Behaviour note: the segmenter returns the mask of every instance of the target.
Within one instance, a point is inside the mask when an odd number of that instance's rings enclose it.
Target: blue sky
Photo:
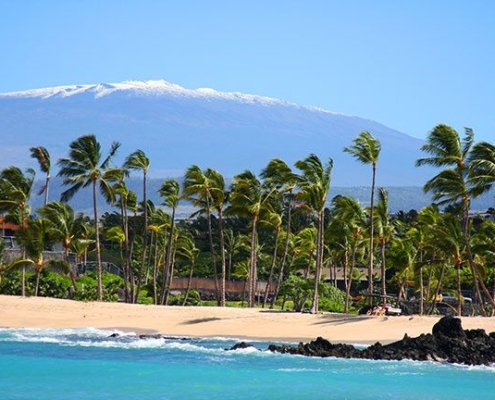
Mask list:
[[[0,0],[0,92],[6,92],[68,84],[111,83],[127,80],[163,79],[190,89],[208,87],[221,91],[233,91],[263,95],[371,119],[415,137],[424,138],[437,123],[447,123],[461,132],[465,126],[473,127],[477,140],[495,141],[495,2],[479,0],[352,1],[310,0],[195,0],[135,0]]]

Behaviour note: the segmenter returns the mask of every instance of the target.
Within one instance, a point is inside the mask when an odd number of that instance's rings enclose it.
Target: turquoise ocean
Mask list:
[[[153,339],[139,340],[133,335],[123,333],[119,338],[108,338],[114,331],[91,329],[22,329],[0,328],[0,400],[29,399],[65,400],[114,399],[118,400],[135,399],[297,399],[422,399],[495,399],[495,367],[473,367],[425,362],[403,361],[399,362],[325,358],[308,358],[247,349],[232,351],[224,350],[236,344],[236,340],[220,338],[196,339]],[[260,349],[267,349],[268,342],[249,342]]]

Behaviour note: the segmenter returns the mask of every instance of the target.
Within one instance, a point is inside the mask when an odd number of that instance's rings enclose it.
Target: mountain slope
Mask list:
[[[189,90],[165,81],[129,82],[115,84],[77,85],[0,94],[0,130],[3,152],[0,168],[13,164],[21,166],[35,165],[29,157],[29,147],[42,145],[48,148],[54,160],[67,154],[70,141],[86,133],[95,133],[106,149],[113,140],[121,141],[119,164],[127,154],[139,148],[146,152],[152,163],[150,175],[156,177],[180,176],[183,170],[193,164],[216,169],[228,177],[247,169],[257,173],[273,158],[281,158],[290,164],[314,152],[323,160],[334,158],[333,185],[346,186],[368,185],[371,173],[369,166],[361,166],[349,155],[342,152],[362,130],[368,130],[382,142],[382,151],[379,163],[377,185],[386,186],[407,186],[422,185],[431,175],[426,168],[414,168],[422,141],[396,131],[373,121],[294,104],[275,99],[238,93],[223,93],[208,89]]]

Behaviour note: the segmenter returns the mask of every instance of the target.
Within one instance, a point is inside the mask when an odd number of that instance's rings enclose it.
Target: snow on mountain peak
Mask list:
[[[26,99],[31,98],[35,98],[43,100],[54,98],[67,98],[82,95],[86,95],[93,96],[94,99],[100,99],[117,93],[126,97],[151,97],[170,96],[178,98],[192,98],[208,100],[222,100],[248,104],[254,104],[262,106],[272,106],[277,105],[310,110],[314,112],[337,115],[345,115],[314,107],[302,106],[298,104],[274,98],[237,92],[222,92],[209,88],[187,89],[179,85],[171,83],[165,80],[149,80],[143,81],[133,80],[129,80],[118,83],[109,83],[68,85],[21,91],[16,92],[0,93],[0,99],[5,98],[21,98]]]
[[[208,88],[201,88],[193,90],[162,80],[152,80],[142,81],[130,80],[118,83],[99,84],[68,85],[45,88],[6,93],[0,94],[0,98],[38,98],[42,99],[57,98],[65,98],[87,93],[92,94],[96,99],[105,97],[117,92],[130,96],[152,96],[169,95],[181,97],[208,98],[222,99],[252,103],[281,104],[290,104],[277,99],[261,96],[244,94],[237,92],[221,92]]]

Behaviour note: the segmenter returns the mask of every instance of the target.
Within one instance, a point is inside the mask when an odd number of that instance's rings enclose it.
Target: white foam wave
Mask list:
[[[279,368],[281,369],[277,369],[277,371],[282,372],[294,373],[307,372],[322,372],[322,369],[304,368]]]

